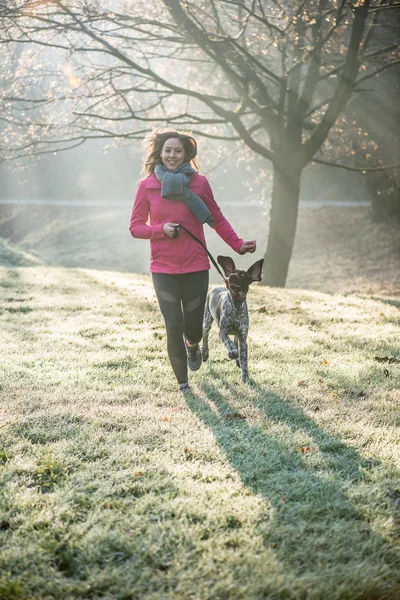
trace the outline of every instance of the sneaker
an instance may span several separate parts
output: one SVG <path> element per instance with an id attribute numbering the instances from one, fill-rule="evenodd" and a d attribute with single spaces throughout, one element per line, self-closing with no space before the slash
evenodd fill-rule
<path id="1" fill-rule="evenodd" d="M 183 383 L 179 384 L 179 391 L 183 392 L 189 392 L 190 390 L 189 384 L 185 382 L 186 383 Z"/>
<path id="2" fill-rule="evenodd" d="M 186 346 L 187 360 L 188 366 L 191 371 L 197 371 L 201 367 L 202 361 L 202 354 L 200 349 L 199 344 L 192 346 L 188 346 L 186 339 L 184 337 L 185 348 Z"/>

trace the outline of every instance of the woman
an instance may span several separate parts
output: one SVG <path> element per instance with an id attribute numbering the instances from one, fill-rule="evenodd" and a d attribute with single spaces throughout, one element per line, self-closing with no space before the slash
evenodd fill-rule
<path id="1" fill-rule="evenodd" d="M 176 227 L 181 223 L 205 244 L 203 224 L 208 223 L 233 250 L 240 254 L 256 251 L 256 242 L 240 239 L 221 212 L 213 197 L 212 191 L 206 177 L 199 175 L 196 159 L 197 145 L 193 136 L 174 130 L 155 130 L 144 139 L 146 151 L 144 164 L 145 178 L 139 182 L 130 222 L 130 232 L 134 238 L 149 239 L 151 252 L 150 265 L 154 287 L 166 326 L 168 355 L 180 389 L 184 391 L 189 390 L 187 367 L 194 371 L 200 369 L 202 357 L 199 345 L 202 335 L 202 321 L 208 286 L 210 265 L 206 251 L 182 229 Z"/>

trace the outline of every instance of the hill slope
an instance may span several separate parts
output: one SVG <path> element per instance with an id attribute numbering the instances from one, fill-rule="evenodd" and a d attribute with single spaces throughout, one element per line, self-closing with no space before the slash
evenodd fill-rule
<path id="1" fill-rule="evenodd" d="M 400 295 L 400 223 L 373 223 L 368 207 L 300 207 L 297 235 L 288 277 L 287 286 L 310 289 L 333 293 L 358 293 L 391 296 Z M 149 242 L 142 240 L 136 240 L 131 237 L 128 230 L 130 206 L 123 207 L 122 206 L 31 206 L 27 205 L 1 206 L 0 236 L 24 251 L 34 255 L 43 263 L 55 266 L 80 267 L 117 271 L 147 273 L 149 264 Z M 256 239 L 258 243 L 257 259 L 263 255 L 266 243 L 268 217 L 265 208 L 259 205 L 237 206 L 232 204 L 222 208 L 224 213 L 241 236 L 246 239 Z M 226 254 L 231 251 L 214 232 L 206 228 L 207 241 L 212 255 Z M 249 257 L 240 257 L 236 255 L 235 260 L 243 268 L 250 266 Z M 219 280 L 219 275 L 213 269 L 210 276 L 216 284 Z"/>

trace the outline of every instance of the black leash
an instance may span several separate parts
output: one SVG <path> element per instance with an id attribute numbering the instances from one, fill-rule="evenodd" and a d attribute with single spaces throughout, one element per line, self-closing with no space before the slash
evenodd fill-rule
<path id="1" fill-rule="evenodd" d="M 225 276 L 220 269 L 217 263 L 207 248 L 198 237 L 194 235 L 191 231 L 186 228 L 181 224 L 179 225 L 174 226 L 175 232 L 175 233 L 174 237 L 177 237 L 179 228 L 180 228 L 187 232 L 190 236 L 191 237 L 204 248 L 208 255 L 211 261 L 225 282 L 226 281 L 226 277 Z"/>

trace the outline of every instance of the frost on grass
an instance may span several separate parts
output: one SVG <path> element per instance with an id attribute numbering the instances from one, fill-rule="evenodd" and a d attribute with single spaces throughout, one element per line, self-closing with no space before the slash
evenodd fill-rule
<path id="1" fill-rule="evenodd" d="M 0 597 L 215 598 L 394 598 L 399 585 L 400 483 L 398 306 L 369 297 L 335 296 L 297 290 L 252 289 L 249 298 L 251 325 L 249 340 L 250 386 L 241 385 L 239 373 L 212 329 L 209 361 L 191 379 L 193 396 L 180 397 L 167 361 L 162 323 L 149 278 L 117 273 L 32 267 L 1 270 L 1 301 L 0 512 L 0 593 Z"/>

